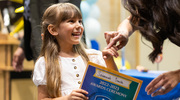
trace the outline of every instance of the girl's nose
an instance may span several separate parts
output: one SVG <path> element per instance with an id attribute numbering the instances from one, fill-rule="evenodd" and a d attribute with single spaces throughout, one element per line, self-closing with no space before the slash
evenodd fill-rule
<path id="1" fill-rule="evenodd" d="M 82 24 L 82 22 L 81 24 L 78 20 L 76 23 L 77 26 L 81 26 Z"/>
<path id="2" fill-rule="evenodd" d="M 83 26 L 81 25 L 76 25 L 76 31 L 77 29 L 79 33 L 80 32 L 83 30 Z"/>
<path id="3" fill-rule="evenodd" d="M 76 28 L 84 27 L 82 25 L 82 23 L 77 22 L 76 24 Z"/>
<path id="4" fill-rule="evenodd" d="M 81 23 L 77 23 L 79 24 L 76 24 L 75 28 L 78 32 L 82 32 L 84 29 L 83 25 Z"/>
<path id="5" fill-rule="evenodd" d="M 82 31 L 80 27 L 78 30 L 78 32 L 81 32 Z"/>

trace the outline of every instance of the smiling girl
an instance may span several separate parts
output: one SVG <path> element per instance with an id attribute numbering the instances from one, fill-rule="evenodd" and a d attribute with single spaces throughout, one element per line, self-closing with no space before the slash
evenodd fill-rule
<path id="1" fill-rule="evenodd" d="M 79 88 L 85 71 L 86 67 L 88 61 L 116 70 L 117 68 L 113 60 L 113 56 L 118 57 L 117 48 L 113 47 L 109 49 L 105 48 L 102 52 L 97 50 L 89 49 L 85 49 L 84 45 L 80 42 L 84 29 L 82 23 L 82 16 L 80 11 L 77 7 L 72 4 L 68 3 L 58 3 L 60 4 L 55 4 L 46 9 L 42 19 L 42 27 L 43 39 L 43 43 L 41 51 L 40 56 L 35 65 L 33 76 L 33 81 L 38 88 L 38 100 L 44 99 L 47 100 L 51 99 L 56 100 L 86 100 L 89 98 L 85 96 L 88 92 Z"/>

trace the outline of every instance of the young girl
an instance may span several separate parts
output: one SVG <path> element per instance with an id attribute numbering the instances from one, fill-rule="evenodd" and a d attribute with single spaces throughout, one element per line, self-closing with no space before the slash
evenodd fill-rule
<path id="1" fill-rule="evenodd" d="M 117 48 L 113 47 L 109 49 L 105 49 L 101 52 L 96 50 L 90 49 L 85 49 L 81 42 L 80 42 L 84 29 L 82 25 L 82 16 L 78 8 L 72 4 L 68 3 L 58 3 L 60 4 L 55 4 L 46 9 L 42 19 L 42 33 L 44 34 L 43 39 L 43 43 L 41 51 L 40 56 L 35 65 L 33 76 L 33 81 L 38 88 L 38 100 L 44 99 L 49 100 L 47 99 L 60 100 L 86 100 L 89 98 L 85 96 L 88 92 L 79 88 L 81 83 L 82 78 L 86 68 L 87 62 L 90 61 L 103 66 L 106 66 L 112 69 L 117 70 L 117 68 L 113 60 L 113 56 L 118 57 Z"/>

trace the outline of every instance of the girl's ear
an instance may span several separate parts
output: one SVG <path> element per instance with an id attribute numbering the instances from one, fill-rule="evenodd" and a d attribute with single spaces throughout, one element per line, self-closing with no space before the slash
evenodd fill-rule
<path id="1" fill-rule="evenodd" d="M 57 33 L 55 26 L 51 24 L 49 24 L 47 28 L 51 35 L 55 36 L 58 35 L 58 31 Z"/>

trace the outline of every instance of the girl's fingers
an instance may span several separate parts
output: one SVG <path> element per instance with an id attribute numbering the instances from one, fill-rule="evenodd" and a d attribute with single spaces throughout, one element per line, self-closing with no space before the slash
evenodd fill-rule
<path id="1" fill-rule="evenodd" d="M 80 99 L 87 100 L 88 98 L 89 97 L 84 96 L 88 94 L 88 92 L 82 89 L 76 89 L 78 90 L 73 90 L 72 93 L 73 98 L 72 96 L 72 98 L 76 99 Z"/>
<path id="2" fill-rule="evenodd" d="M 76 92 L 83 93 L 84 94 L 88 94 L 88 92 L 82 89 L 77 89 Z"/>
<path id="3" fill-rule="evenodd" d="M 110 47 L 112 48 L 110 49 L 113 54 L 113 56 L 118 57 L 119 55 L 117 51 L 118 50 L 116 46 L 112 46 L 114 47 Z"/>

